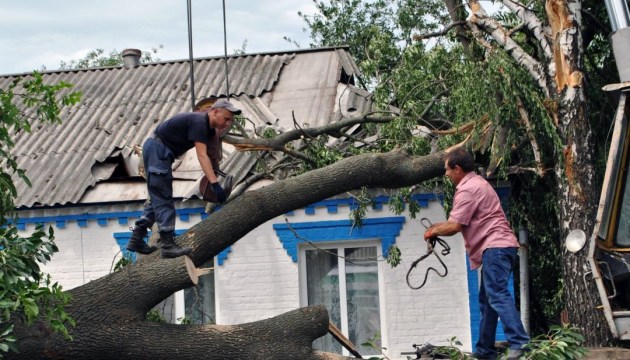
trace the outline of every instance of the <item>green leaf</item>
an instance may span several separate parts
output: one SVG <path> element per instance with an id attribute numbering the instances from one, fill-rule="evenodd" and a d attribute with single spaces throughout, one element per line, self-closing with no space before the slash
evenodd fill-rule
<path id="1" fill-rule="evenodd" d="M 14 325 L 12 324 L 9 325 L 0 331 L 0 338 L 6 337 L 7 336 L 11 333 L 13 332 Z"/>

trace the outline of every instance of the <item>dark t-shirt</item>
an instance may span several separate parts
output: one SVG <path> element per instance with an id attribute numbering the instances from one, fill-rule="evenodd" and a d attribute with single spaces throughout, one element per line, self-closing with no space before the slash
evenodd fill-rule
<path id="1" fill-rule="evenodd" d="M 193 147 L 195 142 L 200 142 L 208 144 L 215 133 L 214 129 L 210 128 L 206 112 L 190 112 L 176 115 L 158 126 L 155 132 L 159 137 L 173 152 L 176 157 L 181 155 Z"/>

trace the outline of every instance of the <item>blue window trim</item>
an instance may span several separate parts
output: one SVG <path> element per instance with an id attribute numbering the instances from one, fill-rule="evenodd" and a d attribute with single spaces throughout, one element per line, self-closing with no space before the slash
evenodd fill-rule
<path id="1" fill-rule="evenodd" d="M 364 219 L 361 227 L 353 226 L 351 220 L 325 221 L 307 222 L 287 224 L 274 224 L 273 228 L 293 262 L 297 262 L 298 258 L 298 243 L 306 241 L 304 239 L 313 242 L 323 242 L 366 239 L 373 238 L 380 239 L 384 256 L 386 256 L 390 246 L 394 244 L 399 233 L 406 218 L 403 216 L 389 217 Z"/>
<path id="2" fill-rule="evenodd" d="M 113 235 L 120 249 L 125 257 L 129 257 L 135 262 L 136 258 L 136 254 L 127 250 L 126 247 L 127 244 L 131 235 L 131 232 L 117 232 L 112 234 Z M 231 251 L 231 246 L 229 246 L 217 255 L 217 261 L 219 266 L 222 266 L 228 255 Z M 180 235 L 187 231 L 183 229 L 175 230 L 176 237 Z M 148 242 L 148 237 L 152 234 L 149 232 L 148 236 L 145 238 L 145 242 Z"/>

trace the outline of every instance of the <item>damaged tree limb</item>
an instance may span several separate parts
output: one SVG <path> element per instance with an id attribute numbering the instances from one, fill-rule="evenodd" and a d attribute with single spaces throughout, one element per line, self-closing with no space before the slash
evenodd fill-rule
<path id="1" fill-rule="evenodd" d="M 110 274 L 69 291 L 72 299 L 66 310 L 76 321 L 76 327 L 70 331 L 75 341 L 69 341 L 54 332 L 43 322 L 30 327 L 16 318 L 15 332 L 22 349 L 20 354 L 11 353 L 7 358 L 52 359 L 114 359 L 138 357 L 160 359 L 199 359 L 200 353 L 212 358 L 239 359 L 344 359 L 338 355 L 315 352 L 311 347 L 312 341 L 328 332 L 328 315 L 324 307 L 311 307 L 295 310 L 275 318 L 241 325 L 228 326 L 214 325 L 177 325 L 152 323 L 144 319 L 147 311 L 177 291 L 194 285 L 184 258 L 160 259 L 156 253 L 147 256 L 115 273 Z M 334 164 L 245 193 L 188 230 L 177 240 L 184 246 L 190 246 L 193 250 L 190 258 L 195 267 L 201 266 L 261 224 L 287 212 L 362 186 L 392 188 L 410 186 L 443 174 L 443 152 L 414 158 L 400 149 L 383 154 L 365 154 L 344 159 Z"/>

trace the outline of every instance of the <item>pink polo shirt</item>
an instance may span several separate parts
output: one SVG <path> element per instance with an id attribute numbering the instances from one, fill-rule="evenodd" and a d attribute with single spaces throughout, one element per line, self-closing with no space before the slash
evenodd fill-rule
<path id="1" fill-rule="evenodd" d="M 453 204 L 453 208 L 449 216 L 449 221 L 455 222 L 462 225 L 462 234 L 465 240 L 465 245 L 469 256 L 471 269 L 477 269 L 481 264 L 483 251 L 488 248 L 500 248 L 519 247 L 518 241 L 512 231 L 501 206 L 497 193 L 487 181 L 473 172 L 468 172 L 456 187 Z"/>

